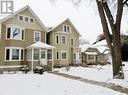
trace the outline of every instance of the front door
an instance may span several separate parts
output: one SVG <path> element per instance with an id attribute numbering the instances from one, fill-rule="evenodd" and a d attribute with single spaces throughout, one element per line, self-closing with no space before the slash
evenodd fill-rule
<path id="1" fill-rule="evenodd" d="M 41 50 L 41 56 L 40 61 L 40 65 L 47 65 L 47 51 L 45 50 Z"/>

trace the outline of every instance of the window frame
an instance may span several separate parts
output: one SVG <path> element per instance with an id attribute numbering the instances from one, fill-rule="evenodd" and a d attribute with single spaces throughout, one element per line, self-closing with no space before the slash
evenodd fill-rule
<path id="1" fill-rule="evenodd" d="M 47 52 L 47 60 L 51 61 L 53 59 L 52 56 L 53 58 L 52 50 L 53 49 L 48 49 Z M 50 56 L 52 58 L 49 58 L 49 54 Z M 50 54 L 49 52 L 50 50 Z"/>
<path id="2" fill-rule="evenodd" d="M 70 33 L 71 29 L 70 25 L 63 24 L 63 32 L 68 33 Z"/>
<path id="3" fill-rule="evenodd" d="M 61 50 L 61 61 L 62 60 L 67 60 L 67 55 L 68 57 L 67 51 L 63 50 L 62 52 Z M 63 57 L 62 54 L 65 53 L 66 53 L 66 58 L 64 59 L 62 57 Z"/>
<path id="4" fill-rule="evenodd" d="M 61 44 L 67 44 L 67 40 L 66 35 L 61 35 Z M 63 37 L 65 37 L 65 43 L 63 43 Z"/>
<path id="5" fill-rule="evenodd" d="M 22 15 L 18 15 L 18 21 L 29 23 L 34 24 L 35 23 L 35 19 L 33 17 Z M 23 20 L 20 20 L 20 16 L 24 17 L 23 18 Z M 29 18 L 28 19 L 28 21 L 25 20 L 25 17 Z M 33 22 L 31 22 L 31 19 L 33 19 Z"/>
<path id="6" fill-rule="evenodd" d="M 70 39 L 71 43 L 70 41 L 71 46 L 74 46 L 74 39 L 72 38 Z"/>
<path id="7" fill-rule="evenodd" d="M 56 34 L 55 37 L 55 44 L 60 44 L 59 43 L 60 41 L 59 40 L 59 34 Z M 58 35 L 58 43 L 57 43 L 57 39 L 56 38 Z"/>
<path id="8" fill-rule="evenodd" d="M 24 16 L 22 15 L 18 15 L 18 21 L 24 22 L 22 21 L 24 21 Z M 20 16 L 22 16 L 23 18 L 23 20 L 20 20 Z"/>
<path id="9" fill-rule="evenodd" d="M 25 40 L 25 28 L 14 25 L 8 25 L 8 26 L 6 26 L 6 38 L 7 40 L 19 40 L 19 41 L 24 41 Z M 15 29 L 17 28 L 20 29 L 20 39 L 18 39 L 13 37 L 13 28 L 15 28 Z M 10 38 L 8 38 L 8 29 L 10 28 L 10 34 L 9 35 L 10 35 Z M 23 33 L 24 32 L 24 33 Z M 23 35 L 22 35 L 23 34 Z"/>
<path id="10" fill-rule="evenodd" d="M 34 31 L 34 42 L 41 42 L 41 32 L 38 31 Z M 35 40 L 36 36 L 35 38 L 36 33 L 39 33 L 39 41 L 37 41 Z"/>
<path id="11" fill-rule="evenodd" d="M 25 57 L 24 52 L 24 48 L 20 47 L 5 47 L 5 53 L 4 60 L 7 61 L 24 61 L 24 55 Z M 19 51 L 19 59 L 17 60 L 13 60 L 12 57 L 12 53 L 13 49 L 18 49 Z M 9 60 L 6 59 L 7 56 L 5 55 L 7 55 L 6 52 L 8 49 L 9 51 Z M 21 59 L 21 55 L 22 57 L 21 52 L 23 49 L 23 59 Z"/>
<path id="12" fill-rule="evenodd" d="M 56 50 L 56 52 L 55 56 L 56 60 L 59 60 L 60 58 L 59 54 L 60 55 L 58 50 Z M 58 59 L 57 57 L 57 52 L 58 53 Z"/>

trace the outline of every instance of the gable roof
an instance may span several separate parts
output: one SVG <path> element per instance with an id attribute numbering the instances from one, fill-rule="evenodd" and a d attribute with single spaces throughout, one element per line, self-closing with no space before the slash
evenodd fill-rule
<path id="1" fill-rule="evenodd" d="M 26 6 L 20 9 L 14 13 L 0 20 L 0 24 L 1 23 L 9 19 L 14 17 L 21 12 L 27 9 L 29 10 L 29 11 L 35 18 L 39 24 L 40 26 L 41 24 L 41 26 L 45 31 L 46 33 L 48 31 L 46 27 L 45 26 L 34 12 L 29 6 L 29 5 Z"/>
<path id="2" fill-rule="evenodd" d="M 81 36 L 79 32 L 70 20 L 68 17 L 67 19 L 57 25 L 49 30 L 48 32 L 50 32 L 59 26 L 63 23 L 67 21 L 69 22 L 69 23 L 80 36 Z"/>

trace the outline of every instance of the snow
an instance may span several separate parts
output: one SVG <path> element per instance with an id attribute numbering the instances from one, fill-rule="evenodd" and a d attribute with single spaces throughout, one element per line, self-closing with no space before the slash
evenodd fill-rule
<path id="1" fill-rule="evenodd" d="M 111 90 L 111 89 L 106 88 L 89 84 L 82 82 L 66 78 L 55 75 L 48 73 L 45 72 L 43 75 L 28 73 L 30 74 L 24 74 L 20 73 L 14 74 L 1 74 L 0 77 L 0 95 L 126 95 L 126 94 Z"/>
<path id="2" fill-rule="evenodd" d="M 69 71 L 65 71 L 64 69 L 60 69 L 59 72 L 64 73 L 71 75 L 76 76 L 83 78 L 85 78 L 91 80 L 99 81 L 109 83 L 113 83 L 121 86 L 124 87 L 128 88 L 128 64 L 127 62 L 123 68 L 125 76 L 125 79 L 113 79 L 112 76 L 112 66 L 111 64 L 102 66 L 102 67 L 99 65 L 96 66 L 92 65 L 94 66 L 84 67 L 71 67 Z"/>
<path id="3" fill-rule="evenodd" d="M 26 48 L 42 48 L 51 49 L 55 49 L 55 47 L 42 42 L 36 42 L 31 45 Z"/>
<path id="4" fill-rule="evenodd" d="M 85 52 L 86 54 L 91 55 L 97 55 L 97 53 L 95 52 Z"/>

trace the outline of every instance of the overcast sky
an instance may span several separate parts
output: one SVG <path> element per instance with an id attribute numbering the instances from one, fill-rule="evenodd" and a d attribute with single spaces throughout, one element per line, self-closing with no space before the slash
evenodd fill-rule
<path id="1" fill-rule="evenodd" d="M 83 38 L 90 40 L 92 42 L 96 40 L 96 36 L 100 33 L 102 33 L 102 29 L 100 24 L 100 20 L 97 11 L 96 13 L 97 8 L 96 7 L 89 4 L 90 3 L 84 2 L 87 0 L 83 0 L 83 2 L 78 6 L 80 7 L 74 7 L 74 6 L 71 1 L 72 0 L 59 0 L 55 3 L 54 4 L 50 3 L 50 0 L 14 0 L 14 9 L 15 11 L 27 5 L 29 5 L 37 15 L 47 27 L 53 27 L 61 22 L 67 18 L 69 18 L 76 27 L 78 31 L 79 31 Z"/>

